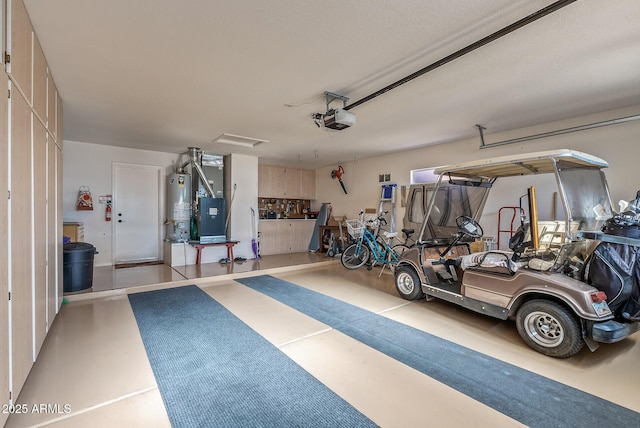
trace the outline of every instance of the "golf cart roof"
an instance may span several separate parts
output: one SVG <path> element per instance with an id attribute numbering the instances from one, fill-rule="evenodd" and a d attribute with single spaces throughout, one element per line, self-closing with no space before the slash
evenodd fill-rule
<path id="1" fill-rule="evenodd" d="M 608 163 L 603 159 L 584 153 L 567 149 L 554 150 L 498 157 L 462 163 L 436 168 L 434 173 L 438 175 L 450 173 L 457 177 L 470 177 L 493 178 L 548 173 L 554 173 L 554 162 L 560 162 L 564 168 L 570 167 L 593 168 L 599 169 L 608 167 Z"/>

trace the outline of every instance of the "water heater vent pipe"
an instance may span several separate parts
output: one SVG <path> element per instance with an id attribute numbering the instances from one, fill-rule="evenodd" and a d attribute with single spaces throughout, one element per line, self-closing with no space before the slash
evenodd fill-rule
<path id="1" fill-rule="evenodd" d="M 201 167 L 200 162 L 200 157 L 202 153 L 201 149 L 193 147 L 189 147 L 190 162 L 193 169 L 195 169 L 209 195 L 213 198 L 215 198 L 215 194 L 212 188 Z"/>

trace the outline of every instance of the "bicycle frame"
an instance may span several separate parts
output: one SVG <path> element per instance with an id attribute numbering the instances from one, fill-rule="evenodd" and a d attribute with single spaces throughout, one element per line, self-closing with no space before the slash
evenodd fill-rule
<path id="1" fill-rule="evenodd" d="M 377 239 L 379 236 L 374 235 L 370 230 L 365 228 L 363 235 L 358 241 L 357 253 L 359 254 L 361 246 L 365 241 L 371 253 L 371 256 L 376 263 L 390 264 L 395 265 L 399 259 L 399 255 L 394 252 L 389 244 L 390 240 L 385 241 L 384 245 Z M 390 256 L 392 260 L 388 260 Z"/>
<path id="2" fill-rule="evenodd" d="M 371 221 L 365 222 L 362 211 L 360 220 L 347 220 L 346 224 L 350 235 L 356 239 L 348 246 L 344 250 L 341 257 L 341 261 L 344 267 L 348 269 L 357 269 L 366 264 L 369 271 L 377 264 L 382 264 L 380 275 L 387 266 L 393 269 L 398 263 L 404 251 L 397 251 L 391 244 L 396 237 L 397 233 L 384 232 L 384 237 L 380 236 L 379 222 L 383 220 L 378 217 L 377 223 Z M 407 247 L 401 244 L 397 246 Z M 371 226 L 375 226 L 372 231 Z"/>

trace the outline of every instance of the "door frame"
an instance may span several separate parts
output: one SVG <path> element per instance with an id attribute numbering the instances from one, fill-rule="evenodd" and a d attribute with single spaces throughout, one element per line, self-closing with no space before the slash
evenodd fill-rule
<path id="1" fill-rule="evenodd" d="M 164 201 L 163 174 L 164 167 L 154 165 L 149 165 L 120 162 L 112 162 L 112 200 L 114 212 L 116 212 L 116 197 L 115 192 L 117 185 L 118 168 L 136 168 L 156 171 L 157 175 L 158 205 L 157 209 L 158 221 L 159 226 L 157 236 L 158 256 L 158 260 L 163 260 L 163 233 Z M 117 239 L 115 217 L 112 221 L 112 247 L 111 251 L 112 265 L 116 264 L 116 243 Z"/>

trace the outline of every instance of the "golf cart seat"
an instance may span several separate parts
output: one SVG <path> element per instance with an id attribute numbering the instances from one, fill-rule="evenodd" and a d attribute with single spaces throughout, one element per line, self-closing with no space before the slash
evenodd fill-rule
<path id="1" fill-rule="evenodd" d="M 462 269 L 471 269 L 508 275 L 514 275 L 518 268 L 518 264 L 512 260 L 513 256 L 513 253 L 509 251 L 495 251 L 478 252 L 463 256 L 460 265 Z"/>

